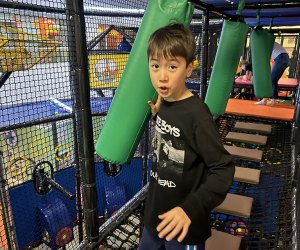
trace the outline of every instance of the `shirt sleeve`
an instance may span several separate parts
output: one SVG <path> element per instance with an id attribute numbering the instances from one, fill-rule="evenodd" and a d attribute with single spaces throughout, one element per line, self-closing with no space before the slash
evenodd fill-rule
<path id="1" fill-rule="evenodd" d="M 198 123 L 194 131 L 194 143 L 193 148 L 196 152 L 203 160 L 207 169 L 207 176 L 204 181 L 195 192 L 191 193 L 180 206 L 187 214 L 192 221 L 200 218 L 222 203 L 225 198 L 232 183 L 235 170 L 231 155 L 225 150 L 215 123 L 212 117 L 207 116 Z"/>

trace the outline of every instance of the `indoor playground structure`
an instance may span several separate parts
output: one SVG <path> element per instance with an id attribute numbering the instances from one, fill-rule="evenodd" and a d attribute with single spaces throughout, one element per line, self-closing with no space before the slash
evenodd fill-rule
<path id="1" fill-rule="evenodd" d="M 235 165 L 234 180 L 224 202 L 211 212 L 212 235 L 206 242 L 206 250 L 300 250 L 300 201 L 299 197 L 300 121 L 300 5 L 299 1 L 267 0 L 118 0 L 51 1 L 8 0 L 0 2 L 0 235 L 0 250 L 55 249 L 71 250 L 108 249 L 138 249 L 144 223 L 144 205 L 148 190 L 149 172 L 152 165 L 154 126 L 147 101 L 156 100 L 157 94 L 152 86 L 148 70 L 147 43 L 150 36 L 156 29 L 176 21 L 190 28 L 196 40 L 195 70 L 186 81 L 187 87 L 207 104 L 213 116 L 226 149 L 233 157 Z M 279 81 L 279 102 L 275 105 L 253 105 L 258 99 L 272 96 L 271 67 L 271 54 L 275 40 L 286 49 L 291 62 Z M 252 63 L 253 79 L 245 81 L 241 76 L 240 61 L 242 57 Z"/>

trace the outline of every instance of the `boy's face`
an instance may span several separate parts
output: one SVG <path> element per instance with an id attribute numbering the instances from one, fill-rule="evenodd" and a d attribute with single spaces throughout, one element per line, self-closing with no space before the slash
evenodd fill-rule
<path id="1" fill-rule="evenodd" d="M 159 58 L 155 55 L 149 58 L 149 65 L 150 77 L 153 85 L 158 94 L 165 100 L 171 102 L 180 100 L 184 98 L 187 91 L 188 91 L 185 84 L 186 77 L 190 77 L 193 69 L 193 63 L 190 63 L 187 67 L 185 58 L 178 56 L 179 57 L 165 58 L 163 57 Z"/>

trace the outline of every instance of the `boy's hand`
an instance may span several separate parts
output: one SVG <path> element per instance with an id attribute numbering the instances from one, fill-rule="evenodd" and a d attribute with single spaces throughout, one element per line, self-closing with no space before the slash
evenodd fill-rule
<path id="1" fill-rule="evenodd" d="M 170 241 L 181 232 L 181 233 L 177 239 L 178 242 L 180 242 L 184 239 L 187 234 L 191 221 L 190 219 L 181 207 L 176 207 L 163 214 L 158 216 L 162 221 L 160 223 L 157 227 L 158 235 L 160 238 L 164 238 L 168 241 Z"/>
<path id="2" fill-rule="evenodd" d="M 151 109 L 152 116 L 155 116 L 159 109 L 161 102 L 162 99 L 161 96 L 158 95 L 158 96 L 157 100 L 155 104 L 151 101 L 148 101 L 148 103 Z"/>

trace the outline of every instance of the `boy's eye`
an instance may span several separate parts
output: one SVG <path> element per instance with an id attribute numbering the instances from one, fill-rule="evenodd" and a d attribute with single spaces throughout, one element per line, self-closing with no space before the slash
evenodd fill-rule
<path id="1" fill-rule="evenodd" d="M 171 70 L 175 70 L 177 67 L 178 66 L 172 65 L 170 67 Z"/>
<path id="2" fill-rule="evenodd" d="M 152 64 L 151 68 L 152 67 L 154 69 L 158 69 L 159 67 L 159 65 L 157 64 Z"/>

